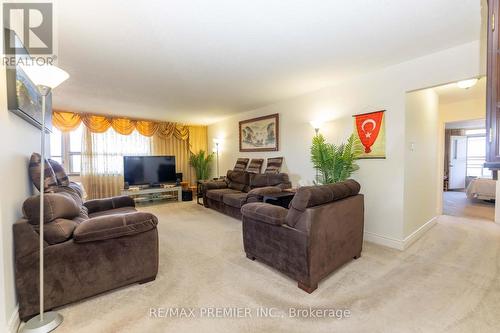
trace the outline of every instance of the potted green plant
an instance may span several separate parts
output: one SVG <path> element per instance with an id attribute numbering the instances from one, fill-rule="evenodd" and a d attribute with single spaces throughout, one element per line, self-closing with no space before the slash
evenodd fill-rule
<path id="1" fill-rule="evenodd" d="M 214 158 L 214 154 L 207 154 L 204 150 L 200 150 L 197 154 L 191 154 L 189 162 L 191 166 L 195 168 L 196 176 L 197 180 L 207 180 L 210 176 L 210 165 Z"/>
<path id="2" fill-rule="evenodd" d="M 358 137 L 353 134 L 348 138 L 347 142 L 342 143 L 339 145 L 328 143 L 323 135 L 319 134 L 313 138 L 311 149 L 311 160 L 314 167 L 318 172 L 316 181 L 317 183 L 328 184 L 343 181 L 349 178 L 353 172 L 354 172 L 360 168 L 355 162 L 363 151 L 363 148 Z"/>

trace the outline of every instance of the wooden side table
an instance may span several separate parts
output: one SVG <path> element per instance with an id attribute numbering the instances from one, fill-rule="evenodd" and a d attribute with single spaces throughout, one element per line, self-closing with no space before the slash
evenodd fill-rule
<path id="1" fill-rule="evenodd" d="M 197 182 L 196 191 L 196 198 L 197 204 L 202 205 L 203 205 L 203 202 L 200 203 L 200 197 L 202 200 L 203 196 L 203 185 L 205 182 L 206 181 L 202 181 L 198 180 Z"/>

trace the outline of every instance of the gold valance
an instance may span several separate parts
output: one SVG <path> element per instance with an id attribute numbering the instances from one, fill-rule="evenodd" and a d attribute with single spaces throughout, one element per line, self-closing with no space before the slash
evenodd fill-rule
<path id="1" fill-rule="evenodd" d="M 188 141 L 191 152 L 196 153 L 201 149 L 206 151 L 208 147 L 207 136 L 207 126 L 187 126 L 171 122 L 164 122 L 141 120 L 92 114 L 63 111 L 53 111 L 52 124 L 61 131 L 65 132 L 74 130 L 78 128 L 82 122 L 92 133 L 104 133 L 111 127 L 118 133 L 125 135 L 130 135 L 135 129 L 143 136 L 151 137 L 155 134 L 162 139 L 168 139 L 174 137 L 179 140 Z"/>
<path id="2" fill-rule="evenodd" d="M 188 140 L 189 136 L 189 127 L 171 122 L 158 122 L 108 116 L 91 114 L 67 112 L 68 111 L 53 111 L 53 115 L 52 122 L 55 127 L 62 131 L 71 131 L 77 129 L 81 122 L 93 133 L 101 133 L 105 132 L 111 127 L 118 133 L 124 135 L 130 135 L 135 129 L 142 135 L 150 137 L 156 133 L 163 138 L 169 138 L 173 136 L 181 140 Z"/>

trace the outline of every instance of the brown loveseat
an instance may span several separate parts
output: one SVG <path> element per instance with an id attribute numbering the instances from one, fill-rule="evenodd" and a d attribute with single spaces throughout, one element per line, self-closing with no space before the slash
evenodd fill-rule
<path id="1" fill-rule="evenodd" d="M 243 221 L 243 237 L 244 247 L 247 257 L 253 260 L 257 259 L 277 269 L 297 281 L 300 288 L 310 293 L 316 289 L 319 281 L 339 267 L 352 259 L 360 257 L 362 248 L 364 221 L 364 195 L 358 194 L 361 186 L 353 180 L 348 181 L 334 184 L 299 188 L 288 209 L 263 203 L 250 203 L 242 207 Z"/>
<path id="2" fill-rule="evenodd" d="M 226 179 L 222 181 L 211 181 L 204 183 L 203 190 L 203 200 L 205 207 L 214 209 L 236 218 L 241 219 L 241 207 L 246 204 L 252 202 L 260 202 L 265 194 L 281 192 L 283 189 L 292 188 L 287 173 L 269 174 L 258 174 L 241 171 L 228 170 Z"/>
<path id="3" fill-rule="evenodd" d="M 45 265 L 45 305 L 47 310 L 129 284 L 147 282 L 155 279 L 158 269 L 158 247 L 157 218 L 149 213 L 137 212 L 134 207 L 134 201 L 128 197 L 120 197 L 82 202 L 79 194 L 73 186 L 63 186 L 51 188 L 51 193 L 45 193 L 44 235 L 45 243 L 44 255 Z M 39 233 L 39 196 L 34 196 L 27 199 L 23 206 L 24 218 L 14 224 L 15 268 L 15 278 L 19 304 L 19 312 L 21 319 L 26 320 L 39 312 L 38 296 L 39 292 Z"/>

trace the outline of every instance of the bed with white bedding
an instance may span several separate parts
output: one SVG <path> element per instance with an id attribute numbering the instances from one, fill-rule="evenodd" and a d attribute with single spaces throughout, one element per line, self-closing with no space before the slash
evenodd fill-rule
<path id="1" fill-rule="evenodd" d="M 474 198 L 481 200 L 495 200 L 496 194 L 496 180 L 483 178 L 477 178 L 472 180 L 466 190 L 467 197 L 470 199 Z"/>

